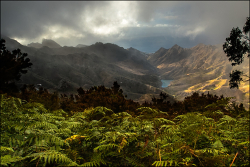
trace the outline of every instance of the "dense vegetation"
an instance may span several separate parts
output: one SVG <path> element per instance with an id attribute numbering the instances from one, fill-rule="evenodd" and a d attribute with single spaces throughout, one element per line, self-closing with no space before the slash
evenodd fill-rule
<path id="1" fill-rule="evenodd" d="M 115 81 L 113 87 L 95 86 L 87 90 L 79 88 L 76 95 L 70 95 L 51 93 L 42 87 L 38 89 L 33 85 L 23 85 L 19 92 L 13 80 L 19 80 L 14 75 L 20 76 L 20 73 L 25 73 L 24 69 L 30 66 L 29 59 L 24 59 L 25 55 L 19 60 L 9 52 L 4 52 L 5 48 L 1 44 L 1 59 L 8 53 L 17 70 L 11 79 L 7 79 L 0 86 L 1 142 L 0 150 L 1 156 L 1 166 L 29 167 L 75 166 L 172 166 L 249 166 L 249 112 L 241 105 L 231 102 L 231 98 L 207 94 L 194 93 L 183 101 L 168 102 L 166 93 L 161 93 L 159 98 L 153 97 L 151 103 L 147 102 L 140 104 L 125 98 L 122 90 Z M 6 76 L 6 68 L 2 64 L 1 69 L 2 74 Z M 18 62 L 27 62 L 25 66 Z M 19 49 L 18 54 L 22 55 Z"/>
<path id="2" fill-rule="evenodd" d="M 114 83 L 113 87 L 109 89 L 102 86 L 94 87 L 86 91 L 79 87 L 77 95 L 68 97 L 63 95 L 59 98 L 57 94 L 51 94 L 45 89 L 36 90 L 33 86 L 25 86 L 20 93 L 15 94 L 18 98 L 1 93 L 0 105 L 1 109 L 1 166 L 99 166 L 103 165 L 108 166 L 224 166 L 249 166 L 249 111 L 244 110 L 244 106 L 229 102 L 231 98 L 218 97 L 208 94 L 207 95 L 195 93 L 181 102 L 170 103 L 164 101 L 166 95 L 162 92 L 159 99 L 153 98 L 151 103 L 145 103 L 141 105 L 130 100 L 125 99 L 118 84 Z"/>

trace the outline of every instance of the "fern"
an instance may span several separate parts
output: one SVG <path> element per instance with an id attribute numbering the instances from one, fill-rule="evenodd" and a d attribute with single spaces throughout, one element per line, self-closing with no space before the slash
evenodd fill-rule
<path id="1" fill-rule="evenodd" d="M 36 159 L 41 159 L 44 165 L 49 164 L 51 164 L 55 162 L 61 164 L 71 166 L 78 166 L 78 164 L 77 163 L 73 161 L 64 154 L 61 153 L 54 150 L 48 150 L 48 151 L 37 153 L 32 154 L 26 158 L 34 158 L 30 161 L 38 160 Z"/>
<path id="2" fill-rule="evenodd" d="M 3 154 L 3 152 L 14 152 L 14 150 L 12 148 L 8 147 L 1 146 L 0 149 L 1 154 Z"/>
<path id="3" fill-rule="evenodd" d="M 157 166 L 155 167 L 161 166 L 159 167 L 166 166 L 178 166 L 178 162 L 173 160 L 169 160 L 167 161 L 156 161 L 151 165 Z"/>
<path id="4" fill-rule="evenodd" d="M 212 111 L 202 113 L 196 112 L 180 115 L 174 119 L 168 120 L 167 114 L 158 110 L 147 107 L 142 107 L 137 109 L 138 116 L 132 115 L 125 112 L 119 113 L 115 113 L 110 109 L 103 107 L 90 108 L 77 113 L 70 117 L 62 110 L 50 111 L 45 109 L 43 105 L 36 103 L 24 102 L 16 98 L 8 98 L 4 95 L 0 95 L 1 117 L 1 155 L 1 166 L 24 166 L 24 164 L 28 164 L 32 166 L 40 165 L 77 166 L 99 166 L 103 165 L 112 166 L 184 166 L 229 166 L 238 151 L 238 155 L 234 162 L 235 166 L 247 166 L 249 153 L 249 118 L 240 116 L 236 117 L 230 116 L 218 109 L 217 104 L 222 103 L 221 107 L 231 111 L 225 101 L 218 101 L 206 108 Z M 212 114 L 220 116 L 216 119 L 206 114 Z"/>
<path id="5" fill-rule="evenodd" d="M 1 166 L 7 166 L 7 167 L 11 164 L 22 160 L 22 158 L 18 156 L 4 155 L 5 156 L 1 156 Z"/>

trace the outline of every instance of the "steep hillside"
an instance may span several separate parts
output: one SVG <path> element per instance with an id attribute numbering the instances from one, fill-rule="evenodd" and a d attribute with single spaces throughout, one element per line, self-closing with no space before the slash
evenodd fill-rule
<path id="1" fill-rule="evenodd" d="M 232 67 L 227 57 L 223 51 L 222 45 L 213 46 L 209 45 L 200 44 L 196 46 L 189 49 L 180 47 L 176 45 L 169 49 L 160 48 L 156 53 L 151 55 L 148 59 L 150 63 L 158 68 L 161 78 L 164 79 L 174 80 L 165 90 L 171 94 L 176 96 L 177 100 L 183 100 L 187 96 L 191 94 L 196 91 L 203 92 L 207 93 L 208 92 L 219 95 L 231 96 L 235 96 L 237 100 L 245 104 L 249 103 L 249 83 L 247 82 L 241 84 L 239 90 L 229 88 L 229 74 L 231 71 L 236 69 L 243 70 L 245 74 L 249 75 L 249 61 L 245 60 L 243 64 L 239 66 Z"/>
<path id="2" fill-rule="evenodd" d="M 47 45 L 40 48 L 29 47 L 21 45 L 18 45 L 22 52 L 27 53 L 33 65 L 27 74 L 21 77 L 20 85 L 24 83 L 31 84 L 41 84 L 45 87 L 53 91 L 58 91 L 61 93 L 76 93 L 76 89 L 80 87 L 87 89 L 93 86 L 103 85 L 107 87 L 111 87 L 114 81 L 118 81 L 127 97 L 135 100 L 140 98 L 143 95 L 147 93 L 154 94 L 159 94 L 161 90 L 159 89 L 161 85 L 156 68 L 149 64 L 145 56 L 137 55 L 128 50 L 113 44 L 109 44 L 97 43 L 93 45 L 79 48 L 73 47 L 61 47 L 55 48 L 51 47 L 52 43 L 49 48 Z M 13 48 L 13 46 L 9 45 L 10 41 L 14 42 L 15 41 L 7 38 L 6 43 L 7 48 Z"/>

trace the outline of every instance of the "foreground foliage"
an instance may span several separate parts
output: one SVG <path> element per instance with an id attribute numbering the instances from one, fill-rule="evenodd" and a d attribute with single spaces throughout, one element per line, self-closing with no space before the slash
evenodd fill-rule
<path id="1" fill-rule="evenodd" d="M 219 166 L 249 166 L 249 111 L 241 113 L 234 117 L 227 115 L 221 110 L 213 110 L 219 106 L 225 106 L 228 113 L 233 112 L 233 108 L 226 104 L 226 100 L 220 100 L 206 107 L 206 112 L 192 112 L 176 116 L 174 119 L 168 119 L 169 115 L 165 112 L 160 111 L 149 107 L 143 107 L 137 108 L 138 116 L 132 116 L 126 112 L 115 113 L 110 109 L 103 107 L 88 108 L 71 116 L 62 110 L 48 110 L 41 103 L 29 102 L 17 98 L 0 95 L 1 119 L 1 166 L 98 166 L 102 165 L 109 166 Z"/>

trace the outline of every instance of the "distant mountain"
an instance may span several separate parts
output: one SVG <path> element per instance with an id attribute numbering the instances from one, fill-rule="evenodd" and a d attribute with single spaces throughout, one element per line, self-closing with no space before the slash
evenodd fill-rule
<path id="1" fill-rule="evenodd" d="M 38 48 L 42 48 L 44 46 L 42 44 L 37 42 L 38 43 L 32 43 L 34 42 L 31 43 L 26 46 L 31 47 Z"/>
<path id="2" fill-rule="evenodd" d="M 145 56 L 139 55 L 138 56 L 134 53 L 116 45 L 107 43 L 105 44 L 98 42 L 98 43 L 88 46 L 80 48 L 72 47 L 66 47 L 54 48 L 46 46 L 39 48 L 29 47 L 21 45 L 19 46 L 23 53 L 27 53 L 33 65 L 28 71 L 28 73 L 22 76 L 19 84 L 40 84 L 52 91 L 57 91 L 61 93 L 76 93 L 76 89 L 80 87 L 87 89 L 93 86 L 103 85 L 107 87 L 111 87 L 114 81 L 118 81 L 127 97 L 134 100 L 138 99 L 143 95 L 148 93 L 158 95 L 161 91 L 160 87 L 161 83 L 158 76 L 157 69 L 148 62 Z M 7 48 L 11 47 L 6 41 Z M 47 43 L 43 42 L 44 46 Z"/>
<path id="3" fill-rule="evenodd" d="M 44 39 L 43 38 L 42 43 L 38 43 L 37 41 L 37 43 L 33 43 L 33 42 L 27 45 L 29 47 L 31 47 L 39 49 L 45 46 L 51 48 L 61 48 L 61 46 L 57 43 L 54 41 L 50 39 Z"/>
<path id="4" fill-rule="evenodd" d="M 42 45 L 45 46 L 46 46 L 50 48 L 61 48 L 61 46 L 57 43 L 54 41 L 50 39 L 43 39 L 42 41 Z"/>
<path id="5" fill-rule="evenodd" d="M 144 57 L 148 57 L 149 55 L 149 54 L 142 52 L 132 47 L 131 47 L 126 50 L 130 51 L 131 54 L 138 56 Z"/>

